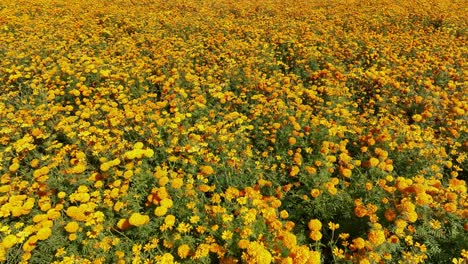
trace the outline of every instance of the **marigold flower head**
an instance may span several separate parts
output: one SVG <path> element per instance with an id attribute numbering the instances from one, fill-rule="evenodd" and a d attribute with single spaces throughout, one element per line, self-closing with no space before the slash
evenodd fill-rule
<path id="1" fill-rule="evenodd" d="M 190 248 L 187 244 L 184 244 L 180 245 L 177 249 L 177 253 L 179 257 L 183 259 L 187 258 L 190 252 Z"/>
<path id="2" fill-rule="evenodd" d="M 172 200 L 168 198 L 165 198 L 160 201 L 160 206 L 166 207 L 167 208 L 171 208 L 173 205 L 173 200 Z"/>
<path id="3" fill-rule="evenodd" d="M 14 246 L 18 241 L 17 237 L 15 235 L 11 235 L 11 234 L 5 237 L 2 242 L 2 246 L 6 249 L 8 249 Z"/>
<path id="4" fill-rule="evenodd" d="M 136 149 L 134 150 L 138 149 L 142 149 L 144 146 L 145 145 L 141 142 L 136 142 L 133 147 L 133 149 Z"/>
<path id="5" fill-rule="evenodd" d="M 78 223 L 74 221 L 67 223 L 66 227 L 65 225 L 65 230 L 69 233 L 74 233 L 78 231 L 80 227 Z"/>
<path id="6" fill-rule="evenodd" d="M 297 140 L 296 139 L 295 137 L 289 137 L 288 142 L 290 145 L 295 145 Z"/>
<path id="7" fill-rule="evenodd" d="M 317 241 L 321 240 L 322 236 L 322 233 L 319 231 L 314 230 L 310 232 L 309 236 L 312 240 Z"/>
<path id="8" fill-rule="evenodd" d="M 159 206 L 155 208 L 154 212 L 155 216 L 159 216 L 157 217 L 163 216 L 167 213 L 168 209 L 168 208 L 163 206 Z"/>
<path id="9" fill-rule="evenodd" d="M 39 229 L 36 235 L 37 239 L 40 240 L 44 240 L 48 239 L 51 235 L 52 233 L 52 229 L 49 227 L 44 227 L 40 229 Z"/>
<path id="10" fill-rule="evenodd" d="M 200 166 L 200 171 L 202 175 L 207 175 L 205 176 L 213 174 L 215 172 L 213 168 L 212 167 L 208 165 L 203 165 L 205 166 Z"/>
<path id="11" fill-rule="evenodd" d="M 290 171 L 290 176 L 294 176 L 293 177 L 297 175 L 300 171 L 299 167 L 297 166 L 293 166 Z"/>
<path id="12" fill-rule="evenodd" d="M 144 225 L 148 223 L 150 219 L 149 216 L 140 214 L 141 213 L 133 213 L 128 220 L 131 225 L 136 226 L 140 226 Z"/>
<path id="13" fill-rule="evenodd" d="M 373 157 L 371 157 L 368 162 L 370 167 L 376 167 L 380 162 L 377 158 Z"/>
<path id="14" fill-rule="evenodd" d="M 353 243 L 352 245 L 355 249 L 360 250 L 358 249 L 363 249 L 365 247 L 366 243 L 364 239 L 360 237 L 359 237 L 355 239 L 353 239 Z"/>
<path id="15" fill-rule="evenodd" d="M 308 226 L 310 230 L 315 231 L 320 230 L 322 227 L 322 222 L 321 224 L 320 220 L 317 219 L 313 219 L 308 222 Z"/>
<path id="16" fill-rule="evenodd" d="M 346 168 L 341 168 L 340 171 L 340 175 L 344 176 L 342 177 L 350 178 L 352 174 L 352 171 L 350 169 Z"/>
<path id="17" fill-rule="evenodd" d="M 13 173 L 15 173 L 19 168 L 20 167 L 19 163 L 15 162 L 9 166 L 9 171 Z"/>

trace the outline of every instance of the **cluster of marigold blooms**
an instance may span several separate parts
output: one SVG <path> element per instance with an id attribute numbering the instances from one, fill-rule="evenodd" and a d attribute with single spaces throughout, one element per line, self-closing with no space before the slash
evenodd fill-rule
<path id="1" fill-rule="evenodd" d="M 467 161 L 467 86 L 465 1 L 419 1 L 415 4 L 404 1 L 317 0 L 200 1 L 121 0 L 115 1 L 7 0 L 0 2 L 0 262 L 15 263 L 398 263 L 418 263 L 438 261 L 462 263 L 468 258 L 465 240 L 468 224 L 466 175 Z"/>

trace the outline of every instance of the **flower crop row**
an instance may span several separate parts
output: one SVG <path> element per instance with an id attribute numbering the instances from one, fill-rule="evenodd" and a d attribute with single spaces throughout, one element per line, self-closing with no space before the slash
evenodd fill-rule
<path id="1" fill-rule="evenodd" d="M 0 5 L 0 261 L 12 263 L 463 263 L 468 257 L 467 159 L 468 147 L 467 39 L 466 0 L 379 1 L 249 0 L 130 1 L 3 0 Z"/>

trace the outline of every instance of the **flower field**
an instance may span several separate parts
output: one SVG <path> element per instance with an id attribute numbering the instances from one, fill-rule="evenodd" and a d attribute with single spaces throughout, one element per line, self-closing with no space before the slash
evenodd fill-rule
<path id="1" fill-rule="evenodd" d="M 463 0 L 376 1 L 352 0 L 239 0 L 138 0 L 1 0 L 0 13 L 0 263 L 432 263 L 468 263 L 468 201 L 467 197 L 468 143 L 468 3 Z"/>

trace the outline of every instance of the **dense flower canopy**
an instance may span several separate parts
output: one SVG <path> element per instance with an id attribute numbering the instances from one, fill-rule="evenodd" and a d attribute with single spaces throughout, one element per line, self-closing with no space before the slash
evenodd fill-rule
<path id="1" fill-rule="evenodd" d="M 205 0 L 115 0 L 2 0 L 0 10 L 0 260 L 9 263 L 373 263 L 461 263 L 468 258 L 467 159 L 468 147 L 467 4 L 464 0 L 378 1 L 259 0 L 255 1 Z"/>

